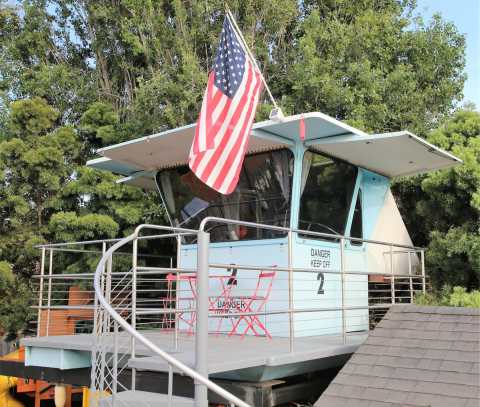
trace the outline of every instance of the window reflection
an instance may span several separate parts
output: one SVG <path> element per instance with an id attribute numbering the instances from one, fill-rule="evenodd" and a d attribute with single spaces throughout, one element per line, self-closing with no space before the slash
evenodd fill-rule
<path id="1" fill-rule="evenodd" d="M 299 228 L 304 230 L 332 234 L 344 235 L 349 210 L 357 174 L 357 168 L 347 163 L 336 160 L 308 150 L 304 156 L 301 188 L 301 197 L 299 219 Z"/>
<path id="2" fill-rule="evenodd" d="M 358 193 L 353 216 L 350 234 L 351 237 L 359 238 L 363 238 L 363 233 L 362 212 L 362 208 L 361 199 L 362 191 L 359 189 Z M 362 245 L 362 242 L 355 241 L 351 241 L 351 244 L 356 245 Z"/>
<path id="3" fill-rule="evenodd" d="M 187 165 L 158 172 L 156 179 L 166 207 L 174 225 L 188 228 L 197 229 L 204 218 L 210 216 L 288 227 L 290 220 L 290 201 L 293 170 L 293 153 L 287 149 L 251 155 L 245 158 L 238 185 L 234 192 L 229 195 L 221 195 L 201 182 L 190 170 Z M 211 242 L 233 241 L 255 239 L 264 239 L 278 237 L 285 234 L 268 230 L 248 228 L 234 225 L 212 224 L 209 228 Z M 197 237 L 187 237 L 187 243 L 194 243 Z"/>

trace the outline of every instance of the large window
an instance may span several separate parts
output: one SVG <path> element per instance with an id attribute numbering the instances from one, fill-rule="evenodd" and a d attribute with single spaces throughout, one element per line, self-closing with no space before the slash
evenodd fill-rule
<path id="1" fill-rule="evenodd" d="M 159 171 L 156 178 L 163 199 L 172 222 L 175 226 L 196 229 L 205 217 L 210 216 L 288 227 L 290 220 L 290 208 L 293 167 L 293 153 L 288 150 L 279 150 L 272 152 L 257 154 L 246 156 L 237 188 L 229 195 L 220 194 L 205 185 L 185 166 Z M 284 234 L 263 229 L 255 229 L 223 224 L 211 224 L 207 229 L 211 234 L 211 241 L 215 242 L 273 238 Z M 194 243 L 196 237 L 187 238 L 187 243 Z"/>
<path id="2" fill-rule="evenodd" d="M 332 234 L 344 235 L 357 173 L 357 167 L 322 155 L 308 150 L 304 156 L 303 164 L 299 221 L 299 228 L 304 230 Z"/>

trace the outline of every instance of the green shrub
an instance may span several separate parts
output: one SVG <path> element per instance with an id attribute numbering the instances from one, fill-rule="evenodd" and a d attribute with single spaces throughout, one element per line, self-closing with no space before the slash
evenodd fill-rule
<path id="1" fill-rule="evenodd" d="M 419 305 L 442 306 L 450 306 L 467 307 L 480 308 L 480 290 L 474 290 L 469 292 L 463 287 L 457 286 L 452 288 L 449 286 L 444 286 L 440 292 L 435 293 L 417 294 L 415 297 L 415 304 Z"/>

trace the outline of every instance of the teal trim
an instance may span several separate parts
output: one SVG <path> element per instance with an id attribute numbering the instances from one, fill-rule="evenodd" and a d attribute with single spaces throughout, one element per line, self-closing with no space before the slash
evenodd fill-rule
<path id="1" fill-rule="evenodd" d="M 301 193 L 301 185 L 303 162 L 304 155 L 306 148 L 300 140 L 296 141 L 294 150 L 292 150 L 294 154 L 294 171 L 292 184 L 292 188 L 290 226 L 292 228 L 298 228 Z"/>
<path id="2" fill-rule="evenodd" d="M 361 188 L 360 188 L 362 181 L 363 176 L 363 172 L 360 168 L 356 168 L 358 169 L 356 182 L 355 185 L 351 201 L 349 212 L 345 229 L 345 236 L 351 237 L 351 228 L 355 211 L 356 202 Z M 352 246 L 350 241 L 347 242 L 347 247 L 361 247 L 364 245 L 354 245 Z M 363 224 L 363 203 L 361 201 L 362 209 L 362 226 Z M 363 194 L 361 194 L 359 198 L 363 201 Z M 363 237 L 363 229 L 362 231 L 362 239 Z"/>
<path id="3" fill-rule="evenodd" d="M 363 236 L 364 239 L 371 239 L 376 224 L 381 210 L 384 204 L 386 194 L 388 191 L 390 186 L 390 182 L 389 178 L 380 175 L 364 169 L 361 169 L 362 175 L 361 190 L 362 188 Z"/>
<path id="4" fill-rule="evenodd" d="M 140 170 L 133 166 L 124 163 L 118 162 L 109 158 L 103 157 L 98 158 L 87 161 L 86 166 L 95 169 L 108 171 L 126 176 L 132 175 Z"/>
<path id="5" fill-rule="evenodd" d="M 89 351 L 84 351 L 45 347 L 27 346 L 25 349 L 25 366 L 31 366 L 55 368 L 63 370 L 91 367 L 91 355 Z"/>

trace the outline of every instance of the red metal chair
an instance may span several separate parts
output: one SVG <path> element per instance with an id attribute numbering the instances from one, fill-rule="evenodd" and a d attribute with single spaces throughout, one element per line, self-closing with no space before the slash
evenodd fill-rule
<path id="1" fill-rule="evenodd" d="M 233 287 L 233 284 L 229 284 L 229 280 L 231 279 L 231 275 L 213 275 L 209 276 L 209 280 L 218 280 L 219 284 L 219 293 L 214 295 L 209 295 L 208 302 L 209 300 L 209 313 L 218 314 L 223 314 L 228 313 L 228 308 L 231 301 L 231 291 Z M 190 286 L 194 299 L 198 298 L 197 297 L 196 276 L 189 280 Z M 219 316 L 217 326 L 215 333 L 217 334 L 221 333 L 221 328 L 224 318 Z M 192 325 L 194 325 L 196 321 L 196 315 L 194 312 L 192 321 Z"/>
<path id="2" fill-rule="evenodd" d="M 264 310 L 265 306 L 268 301 L 271 294 L 274 279 L 277 274 L 273 270 L 268 272 L 260 272 L 256 286 L 251 296 L 247 296 L 243 298 L 244 300 L 242 307 L 237 306 L 237 310 L 240 314 L 232 329 L 229 334 L 229 336 L 235 334 L 241 322 L 245 321 L 246 327 L 241 335 L 242 339 L 250 329 L 253 332 L 255 336 L 260 336 L 256 329 L 261 330 L 270 339 L 272 338 L 268 330 L 259 318 L 259 314 Z M 249 315 L 241 315 L 244 314 L 252 313 Z"/>
<path id="3" fill-rule="evenodd" d="M 193 286 L 192 281 L 196 280 L 196 275 L 191 273 L 187 274 L 179 274 L 169 273 L 166 278 L 167 284 L 167 295 L 163 302 L 165 310 L 170 309 L 178 311 L 179 303 L 184 307 L 184 311 L 175 315 L 173 321 L 178 322 L 183 321 L 187 326 L 188 333 L 193 333 L 196 319 L 194 309 L 196 300 L 195 295 L 191 295 L 183 296 L 179 294 L 179 283 L 186 280 L 189 284 L 191 290 Z M 163 321 L 164 326 L 167 326 L 173 328 L 172 320 L 169 320 L 169 314 L 164 314 Z"/>

